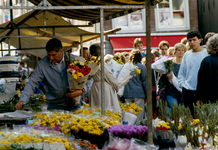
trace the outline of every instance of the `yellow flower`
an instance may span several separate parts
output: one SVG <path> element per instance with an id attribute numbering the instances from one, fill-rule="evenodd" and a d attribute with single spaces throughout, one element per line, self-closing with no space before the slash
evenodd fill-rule
<path id="1" fill-rule="evenodd" d="M 182 125 L 179 125 L 178 128 L 180 131 L 182 129 Z"/>
<path id="2" fill-rule="evenodd" d="M 84 75 L 80 72 L 78 72 L 77 75 L 79 77 L 83 77 Z"/>
<path id="3" fill-rule="evenodd" d="M 76 79 L 78 78 L 76 74 L 72 73 L 73 78 Z"/>
<path id="4" fill-rule="evenodd" d="M 84 63 L 80 61 L 80 65 L 84 65 Z"/>
<path id="5" fill-rule="evenodd" d="M 141 73 L 141 69 L 136 69 L 135 72 L 136 76 L 137 75 Z"/>
<path id="6" fill-rule="evenodd" d="M 121 58 L 117 60 L 118 59 L 114 58 L 115 61 L 120 64 L 124 65 L 124 63 L 123 63 Z"/>

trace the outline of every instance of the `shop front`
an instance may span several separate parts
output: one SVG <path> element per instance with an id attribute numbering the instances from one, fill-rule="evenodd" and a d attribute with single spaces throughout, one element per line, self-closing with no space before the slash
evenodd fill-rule
<path id="1" fill-rule="evenodd" d="M 113 49 L 113 53 L 122 52 L 127 51 L 125 52 L 130 52 L 133 48 L 134 39 L 137 38 L 141 38 L 143 41 L 143 48 L 146 52 L 146 35 L 144 34 L 120 34 L 118 35 L 110 35 L 108 36 L 112 45 Z M 158 46 L 160 42 L 164 40 L 169 42 L 170 47 L 174 47 L 175 44 L 180 42 L 182 38 L 186 37 L 187 32 L 181 32 L 179 33 L 151 33 L 151 49 L 159 49 Z"/>

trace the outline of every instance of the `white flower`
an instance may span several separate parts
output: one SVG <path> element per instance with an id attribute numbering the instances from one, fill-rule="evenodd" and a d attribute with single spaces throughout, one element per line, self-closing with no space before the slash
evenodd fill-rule
<path id="1" fill-rule="evenodd" d="M 179 146 L 184 147 L 187 145 L 187 139 L 186 135 L 179 135 L 177 141 L 179 145 Z"/>

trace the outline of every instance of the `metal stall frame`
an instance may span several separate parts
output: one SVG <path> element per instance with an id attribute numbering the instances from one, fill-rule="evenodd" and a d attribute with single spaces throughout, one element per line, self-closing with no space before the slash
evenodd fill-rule
<path id="1" fill-rule="evenodd" d="M 102 5 L 90 6 L 53 6 L 46 0 L 42 0 L 41 3 L 37 6 L 12 6 L 12 0 L 10 0 L 10 6 L 0 6 L 0 9 L 10 9 L 11 17 L 11 27 L 1 27 L 0 30 L 3 29 L 16 29 L 39 28 L 44 28 L 44 33 L 46 33 L 46 28 L 52 28 L 53 30 L 53 35 L 50 37 L 61 36 L 78 36 L 78 34 L 55 35 L 55 28 L 79 27 L 90 27 L 90 25 L 83 25 L 57 26 L 46 26 L 45 15 L 46 15 L 45 11 L 48 10 L 58 10 L 62 9 L 66 10 L 73 9 L 99 9 L 100 13 L 100 38 L 101 54 L 101 58 L 105 57 L 104 56 L 104 23 L 104 9 L 142 9 L 146 8 L 146 41 L 147 53 L 146 57 L 147 61 L 147 94 L 148 110 L 147 114 L 148 122 L 148 142 L 149 144 L 153 144 L 152 122 L 152 103 L 151 72 L 151 55 L 150 50 L 149 52 L 151 46 L 150 41 L 150 9 L 151 1 L 149 0 L 145 0 L 145 5 L 110 5 L 106 6 Z M 13 26 L 13 9 L 26 9 L 39 10 L 43 10 L 44 14 L 44 26 L 19 27 L 17 27 Z M 104 59 L 101 59 L 101 112 L 103 117 L 105 114 L 105 100 L 104 73 Z M 0 38 L 3 38 L 0 42 L 2 46 L 2 43 L 7 37 L 9 41 L 9 44 L 8 42 L 9 47 L 8 51 L 10 52 L 10 38 L 18 38 L 39 37 L 43 37 L 41 36 L 33 36 L 29 35 L 31 36 L 0 36 Z M 82 38 L 83 34 L 81 34 L 81 44 L 81 49 L 83 45 L 82 40 Z M 99 35 L 99 33 L 93 33 L 95 34 L 90 34 L 93 35 Z"/>

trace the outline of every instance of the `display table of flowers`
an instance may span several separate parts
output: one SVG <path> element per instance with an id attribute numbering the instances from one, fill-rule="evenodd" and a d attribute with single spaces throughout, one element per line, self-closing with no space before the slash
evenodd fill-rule
<path id="1" fill-rule="evenodd" d="M 74 137 L 70 137 L 65 135 L 59 131 L 52 130 L 46 127 L 38 126 L 17 126 L 19 127 L 15 126 L 14 127 L 13 131 L 7 128 L 1 129 L 0 134 L 0 149 L 3 150 L 55 150 L 80 150 L 85 149 L 96 150 L 98 146 L 87 141 L 75 139 Z"/>
<path id="2" fill-rule="evenodd" d="M 81 109 L 74 112 L 66 112 L 62 111 L 56 112 L 47 111 L 47 112 L 36 113 L 34 116 L 33 121 L 30 125 L 41 125 L 50 127 L 52 129 L 58 129 L 60 126 L 60 130 L 66 135 L 73 135 L 78 139 L 86 139 L 90 141 L 91 143 L 96 144 L 99 146 L 97 147 L 102 147 L 107 140 L 109 139 L 107 128 L 112 125 L 117 125 L 121 123 L 121 116 L 120 112 L 116 112 L 109 110 L 108 109 L 105 113 L 105 117 L 102 117 L 100 108 L 95 109 L 89 108 L 83 108 L 85 109 Z"/>

